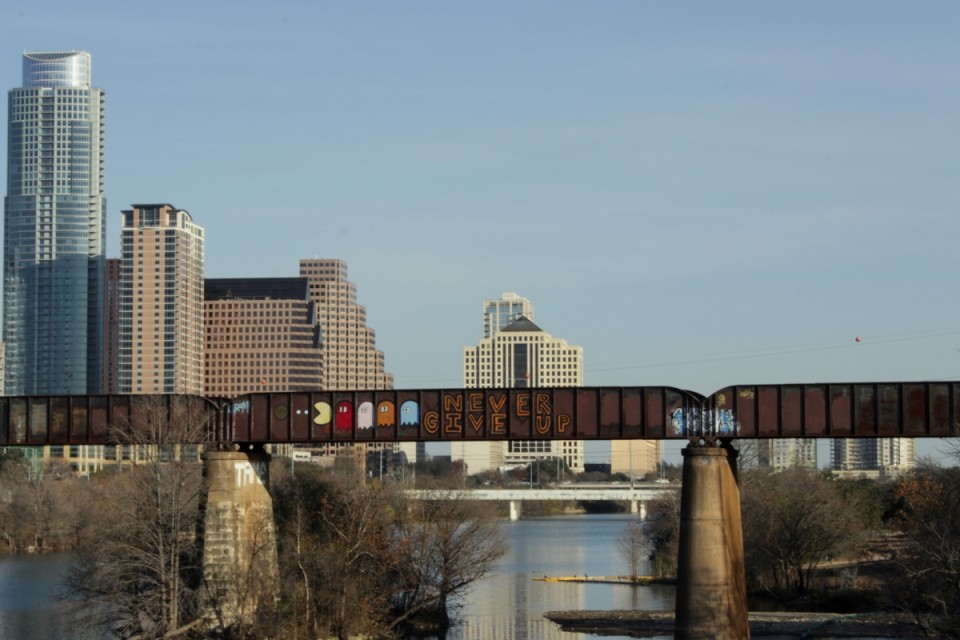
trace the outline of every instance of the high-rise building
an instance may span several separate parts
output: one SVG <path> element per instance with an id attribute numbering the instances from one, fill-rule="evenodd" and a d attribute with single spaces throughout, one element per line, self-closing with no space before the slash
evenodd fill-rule
<path id="1" fill-rule="evenodd" d="M 383 352 L 376 349 L 375 331 L 366 325 L 366 309 L 357 302 L 356 285 L 347 279 L 347 266 L 345 261 L 338 259 L 302 259 L 300 263 L 300 276 L 308 278 L 311 295 L 317 306 L 318 321 L 322 329 L 322 343 L 324 374 L 322 388 L 326 390 L 360 390 L 391 389 L 393 385 L 393 376 L 385 371 Z"/>
<path id="2" fill-rule="evenodd" d="M 510 388 L 583 386 L 583 347 L 570 345 L 563 339 L 555 338 L 522 315 L 498 331 L 490 338 L 483 338 L 476 347 L 464 347 L 464 387 L 469 388 Z M 501 469 L 524 465 L 536 460 L 561 458 L 574 472 L 583 472 L 584 446 L 582 440 L 538 440 L 534 441 L 513 441 L 506 443 L 487 442 L 453 443 L 451 456 L 455 459 L 463 459 L 470 474 L 492 469 Z"/>
<path id="3" fill-rule="evenodd" d="M 506 292 L 498 299 L 488 299 L 483 302 L 483 338 L 492 338 L 500 330 L 522 316 L 531 321 L 535 320 L 534 307 L 531 301 L 513 292 Z"/>
<path id="4" fill-rule="evenodd" d="M 233 279 L 209 279 L 205 280 L 204 309 L 205 340 L 204 393 L 209 396 L 232 397 L 253 392 L 309 391 L 320 389 L 322 377 L 322 355 L 320 347 L 320 331 L 316 321 L 315 305 L 309 294 L 308 281 L 304 278 L 237 278 Z"/>
<path id="5" fill-rule="evenodd" d="M 4 216 L 4 249 L 3 334 L 7 357 L 5 393 L 9 394 L 76 394 L 99 393 L 101 385 L 104 267 L 106 216 L 103 173 L 104 127 L 104 91 L 91 86 L 91 56 L 86 52 L 24 52 L 22 86 L 8 91 L 7 193 Z"/>
<path id="6" fill-rule="evenodd" d="M 190 214 L 169 204 L 138 204 L 123 212 L 121 282 L 120 287 L 118 388 L 121 393 L 201 394 L 203 390 L 203 361 L 204 229 L 193 222 Z"/>
<path id="7" fill-rule="evenodd" d="M 851 472 L 856 474 L 897 476 L 915 467 L 915 443 L 913 438 L 834 438 L 832 442 L 832 453 L 831 468 L 841 472 Z"/>
<path id="8" fill-rule="evenodd" d="M 316 304 L 318 322 L 321 328 L 321 348 L 323 355 L 323 380 L 320 388 L 327 390 L 372 390 L 393 388 L 393 375 L 385 371 L 384 354 L 376 348 L 375 331 L 367 326 L 365 306 L 358 304 L 356 285 L 347 279 L 347 264 L 344 260 L 316 258 L 300 260 L 300 276 L 308 279 L 311 296 Z M 361 445 L 330 444 L 314 448 L 313 454 L 327 459 L 347 453 L 355 457 L 360 467 L 364 466 L 368 454 L 381 451 L 404 452 L 408 461 L 415 462 L 425 457 L 425 444 L 421 442 L 373 443 Z"/>

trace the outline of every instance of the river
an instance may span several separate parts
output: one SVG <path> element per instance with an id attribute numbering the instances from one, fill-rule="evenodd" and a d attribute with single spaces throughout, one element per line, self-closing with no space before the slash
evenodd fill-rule
<path id="1" fill-rule="evenodd" d="M 496 566 L 495 571 L 472 589 L 459 613 L 464 624 L 449 635 L 449 640 L 611 640 L 616 637 L 566 633 L 542 617 L 545 611 L 581 609 L 624 609 L 669 610 L 674 606 L 673 587 L 541 582 L 533 579 L 542 576 L 599 575 L 625 575 L 629 571 L 616 550 L 616 539 L 635 515 L 580 515 L 565 517 L 533 518 L 503 523 L 510 548 Z M 71 624 L 69 614 L 57 598 L 59 585 L 69 566 L 70 555 L 48 555 L 0 558 L 0 638 L 15 640 L 49 640 L 78 637 Z"/>
<path id="2" fill-rule="evenodd" d="M 672 610 L 674 606 L 674 587 L 660 585 L 638 586 L 592 583 L 563 583 L 536 581 L 537 576 L 612 576 L 629 574 L 629 566 L 617 551 L 617 540 L 623 530 L 637 516 L 621 515 L 584 515 L 526 519 L 503 523 L 510 548 L 497 565 L 493 574 L 477 584 L 466 599 L 460 615 L 464 624 L 449 635 L 450 640 L 610 640 L 627 636 L 604 636 L 561 632 L 555 624 L 542 617 L 546 611 L 589 609 Z M 649 573 L 649 566 L 640 566 L 641 573 Z"/>

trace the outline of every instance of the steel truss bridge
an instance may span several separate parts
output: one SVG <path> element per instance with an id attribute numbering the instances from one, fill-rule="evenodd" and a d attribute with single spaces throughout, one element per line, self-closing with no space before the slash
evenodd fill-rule
<path id="1" fill-rule="evenodd" d="M 837 383 L 727 386 L 709 396 L 671 387 L 613 387 L 336 391 L 256 393 L 233 398 L 165 395 L 0 396 L 0 446 L 78 445 L 123 443 L 122 434 L 143 424 L 162 423 L 187 415 L 205 425 L 196 440 L 223 443 L 345 443 L 418 441 L 675 439 L 707 442 L 737 438 L 819 438 L 950 437 L 959 435 L 960 382 L 923 382 Z"/>

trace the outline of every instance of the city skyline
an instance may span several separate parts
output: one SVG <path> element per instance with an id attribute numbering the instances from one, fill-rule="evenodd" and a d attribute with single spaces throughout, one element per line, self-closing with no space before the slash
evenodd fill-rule
<path id="1" fill-rule="evenodd" d="M 612 4 L 600 12 L 565 3 L 515 8 L 503 22 L 506 6 L 458 7 L 301 8 L 282 2 L 268 9 L 240 2 L 228 25 L 215 22 L 212 10 L 174 7 L 115 11 L 57 3 L 9 5 L 0 10 L 1 78 L 7 89 L 17 86 L 21 50 L 89 50 L 97 66 L 95 84 L 107 90 L 108 255 L 117 255 L 120 206 L 170 199 L 201 215 L 208 232 L 208 272 L 211 277 L 291 276 L 290 256 L 328 255 L 349 261 L 397 388 L 459 386 L 458 348 L 475 340 L 475 301 L 511 289 L 535 299 L 554 332 L 575 338 L 591 354 L 586 385 L 670 385 L 708 393 L 728 384 L 873 380 L 955 379 L 960 377 L 960 335 L 950 239 L 957 233 L 956 72 L 955 5 L 931 4 L 921 13 L 905 6 L 858 3 L 788 7 L 743 3 L 723 10 L 694 2 L 689 8 Z M 171 35 L 166 47 L 141 49 L 131 44 L 148 24 Z M 90 29 L 98 21 L 123 28 Z"/>

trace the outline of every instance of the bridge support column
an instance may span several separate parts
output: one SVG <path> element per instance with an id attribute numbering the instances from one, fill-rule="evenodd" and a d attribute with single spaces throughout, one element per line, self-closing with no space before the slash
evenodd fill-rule
<path id="1" fill-rule="evenodd" d="M 631 500 L 630 505 L 630 513 L 638 515 L 640 520 L 646 520 L 646 513 L 645 502 L 641 500 Z"/>
<path id="2" fill-rule="evenodd" d="M 207 452 L 204 458 L 204 475 L 206 498 L 203 525 L 203 546 L 202 569 L 206 590 L 205 615 L 211 627 L 227 628 L 234 625 L 251 623 L 259 608 L 275 605 L 279 597 L 279 575 L 276 538 L 271 497 L 267 490 L 270 455 L 261 450 L 248 452 Z"/>
<path id="3" fill-rule="evenodd" d="M 736 475 L 736 451 L 730 446 L 700 446 L 692 443 L 683 450 L 683 474 L 675 618 L 675 638 L 683 640 L 736 640 L 749 638 L 749 632 L 739 491 Z"/>
<path id="4" fill-rule="evenodd" d="M 509 521 L 516 521 L 520 519 L 522 507 L 521 506 L 522 502 L 518 500 L 509 500 Z"/>

